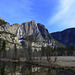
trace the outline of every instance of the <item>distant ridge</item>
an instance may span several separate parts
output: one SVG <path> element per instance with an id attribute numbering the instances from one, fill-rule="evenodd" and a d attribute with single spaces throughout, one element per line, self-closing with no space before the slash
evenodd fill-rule
<path id="1" fill-rule="evenodd" d="M 75 46 L 75 28 L 70 28 L 63 30 L 63 31 L 51 33 L 52 37 L 60 42 L 61 42 L 67 46 L 71 46 L 71 45 Z"/>

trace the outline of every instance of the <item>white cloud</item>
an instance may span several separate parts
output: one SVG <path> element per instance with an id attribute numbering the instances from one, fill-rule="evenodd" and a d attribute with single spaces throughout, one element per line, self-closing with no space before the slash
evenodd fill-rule
<path id="1" fill-rule="evenodd" d="M 54 24 L 59 26 L 60 27 L 75 27 L 75 0 L 59 0 L 59 4 L 60 2 L 59 7 L 56 8 L 58 8 L 58 12 L 49 20 L 49 24 L 51 25 Z"/>

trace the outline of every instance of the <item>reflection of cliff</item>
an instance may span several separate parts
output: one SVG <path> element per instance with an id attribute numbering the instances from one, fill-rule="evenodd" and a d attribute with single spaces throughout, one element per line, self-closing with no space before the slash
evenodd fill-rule
<path id="1" fill-rule="evenodd" d="M 22 64 L 19 65 L 18 63 L 10 63 L 4 62 L 0 62 L 0 72 L 1 74 L 0 75 L 19 75 L 17 74 L 21 72 L 21 70 Z"/>
<path id="2" fill-rule="evenodd" d="M 37 66 L 25 63 L 15 63 L 5 62 L 1 62 L 0 60 L 0 75 L 75 75 L 75 74 L 74 74 L 71 72 L 66 71 L 61 69 L 55 69 L 48 67 Z"/>
<path id="3" fill-rule="evenodd" d="M 26 75 L 33 75 L 33 74 L 37 75 L 41 74 L 40 75 L 44 74 L 42 75 L 51 75 L 49 74 L 54 75 L 56 75 L 54 74 L 58 72 L 58 70 L 54 69 L 50 69 L 43 67 L 34 66 L 26 63 L 10 63 L 4 62 L 0 62 L 0 75 L 19 75 L 17 74 Z"/>

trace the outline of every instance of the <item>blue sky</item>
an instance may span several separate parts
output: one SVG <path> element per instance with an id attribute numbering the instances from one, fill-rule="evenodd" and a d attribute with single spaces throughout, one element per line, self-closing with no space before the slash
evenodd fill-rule
<path id="1" fill-rule="evenodd" d="M 45 27 L 49 30 L 50 34 L 52 32 L 60 31 L 63 30 L 67 28 L 75 27 L 75 0 L 0 0 L 0 15 L 3 19 L 11 24 L 17 23 L 22 24 L 20 23 L 28 22 L 32 20 L 34 20 L 38 23 L 40 23 L 44 25 L 45 25 Z"/>

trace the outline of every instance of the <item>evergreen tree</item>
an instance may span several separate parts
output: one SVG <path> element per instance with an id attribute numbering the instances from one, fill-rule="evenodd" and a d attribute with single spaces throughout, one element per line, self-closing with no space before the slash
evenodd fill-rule
<path id="1" fill-rule="evenodd" d="M 43 56 L 47 55 L 44 53 L 46 52 L 45 47 L 42 46 L 41 49 L 41 55 Z"/>
<path id="2" fill-rule="evenodd" d="M 67 53 L 69 56 L 73 55 L 74 50 L 74 46 L 69 46 L 67 49 Z"/>
<path id="3" fill-rule="evenodd" d="M 14 59 L 17 59 L 17 51 L 16 44 L 14 44 Z"/>
<path id="4" fill-rule="evenodd" d="M 5 58 L 6 54 L 6 49 L 5 51 L 6 45 L 6 43 L 4 39 L 3 42 L 2 48 L 3 54 L 3 58 Z"/>
<path id="5" fill-rule="evenodd" d="M 31 46 L 28 46 L 27 52 L 28 56 L 27 58 L 29 60 L 27 61 L 32 60 L 32 51 Z"/>

